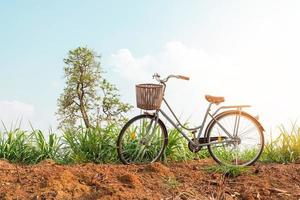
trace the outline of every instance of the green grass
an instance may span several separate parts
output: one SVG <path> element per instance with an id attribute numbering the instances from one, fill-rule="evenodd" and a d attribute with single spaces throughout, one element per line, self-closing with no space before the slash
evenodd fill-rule
<path id="1" fill-rule="evenodd" d="M 66 162 L 77 163 L 89 162 L 100 163 L 114 163 L 118 162 L 116 150 L 116 142 L 119 131 L 116 125 L 112 124 L 105 128 L 101 128 L 97 127 L 97 128 L 74 130 L 69 130 L 64 133 L 63 138 L 63 143 L 65 147 L 65 153 L 64 157 Z"/>
<path id="2" fill-rule="evenodd" d="M 188 141 L 180 134 L 178 130 L 174 129 L 172 129 L 168 131 L 169 138 L 168 136 L 168 145 L 166 148 L 165 152 L 165 156 L 167 161 L 182 161 L 191 160 L 196 158 L 200 158 L 200 159 L 209 157 L 209 153 L 208 153 L 207 149 L 202 149 L 197 153 L 196 154 L 190 151 L 188 147 Z"/>
<path id="3" fill-rule="evenodd" d="M 12 131 L 8 131 L 4 134 L 5 133 L 0 133 L 0 158 L 8 160 L 12 162 L 16 162 L 29 163 L 33 162 L 36 153 L 35 153 L 32 141 L 32 135 L 31 135 L 24 131 L 17 129 Z"/>
<path id="4" fill-rule="evenodd" d="M 240 167 L 228 165 L 213 165 L 215 166 L 210 166 L 204 169 L 206 170 L 210 173 L 218 173 L 222 174 L 227 177 L 236 177 L 248 171 L 248 168 L 246 167 Z"/>
<path id="5" fill-rule="evenodd" d="M 164 144 L 164 135 L 160 126 L 152 126 L 149 130 L 150 120 L 148 119 L 142 119 L 136 124 L 132 124 L 128 127 L 124 133 L 121 144 L 123 148 L 123 155 L 125 159 L 130 160 L 137 163 L 151 162 L 158 154 L 161 150 Z M 141 140 L 147 141 L 148 145 L 141 145 L 140 142 Z"/>
<path id="6" fill-rule="evenodd" d="M 5 132 L 0 132 L 0 158 L 8 160 L 12 162 L 24 163 L 31 164 L 37 163 L 41 161 L 46 159 L 50 159 L 58 161 L 60 148 L 62 144 L 60 142 L 60 138 L 56 136 L 56 134 L 50 132 L 48 135 L 48 140 L 45 139 L 44 135 L 41 131 L 37 130 L 30 132 L 25 131 L 18 129 L 6 130 L 5 128 Z"/>
<path id="7" fill-rule="evenodd" d="M 34 150 L 35 154 L 33 162 L 36 163 L 37 163 L 43 160 L 48 159 L 57 160 L 55 161 L 60 162 L 60 152 L 62 144 L 61 142 L 61 138 L 56 135 L 55 133 L 49 132 L 48 135 L 48 139 L 47 141 L 43 133 L 39 130 L 35 130 L 33 131 L 34 141 Z"/>
<path id="8" fill-rule="evenodd" d="M 180 182 L 175 178 L 177 177 L 168 177 L 164 179 L 165 183 L 169 189 L 175 189 L 179 187 L 180 186 Z"/>
<path id="9" fill-rule="evenodd" d="M 188 160 L 193 159 L 193 153 L 188 150 L 187 142 L 182 136 L 176 129 L 171 129 L 173 130 L 169 130 L 168 135 L 169 133 L 168 141 L 168 145 L 166 148 L 165 153 L 165 157 L 167 161 L 170 160 L 179 160 L 177 161 L 184 160 Z"/>
<path id="10" fill-rule="evenodd" d="M 282 125 L 279 129 L 279 133 L 280 133 L 278 137 L 274 139 L 271 136 L 271 140 L 265 144 L 265 148 L 260 160 L 264 162 L 286 163 L 291 163 L 296 161 L 300 159 L 300 127 L 293 123 L 290 130 L 283 126 Z"/>
<path id="11" fill-rule="evenodd" d="M 16 128 L 9 130 L 0 131 L 0 158 L 19 163 L 34 164 L 46 159 L 51 159 L 63 164 L 92 162 L 95 163 L 120 163 L 116 151 L 116 141 L 121 128 L 116 124 L 111 124 L 103 128 L 99 128 L 71 130 L 64 131 L 61 137 L 51 131 L 46 134 L 38 130 L 26 131 Z M 293 124 L 290 129 L 283 126 L 279 129 L 280 133 L 279 137 L 270 140 L 265 144 L 265 148 L 260 160 L 261 162 L 291 163 L 300 159 L 300 127 Z M 187 142 L 176 129 L 169 129 L 169 143 L 164 153 L 165 162 L 176 161 L 182 161 L 191 160 L 197 158 L 204 158 L 209 157 L 207 150 L 203 149 L 196 154 L 189 151 Z M 229 168 L 221 168 L 216 170 L 224 173 Z M 229 169 L 228 174 L 236 175 L 234 169 Z"/>

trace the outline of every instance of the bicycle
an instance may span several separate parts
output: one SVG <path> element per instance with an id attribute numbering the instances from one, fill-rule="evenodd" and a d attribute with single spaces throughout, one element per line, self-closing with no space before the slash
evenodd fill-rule
<path id="1" fill-rule="evenodd" d="M 246 166 L 254 164 L 260 156 L 264 147 L 264 137 L 263 135 L 264 129 L 257 118 L 241 110 L 244 108 L 250 107 L 250 105 L 240 105 L 224 106 L 218 107 L 213 113 L 211 110 L 213 105 L 217 106 L 225 101 L 224 97 L 218 97 L 207 95 L 205 97 L 209 104 L 201 125 L 194 128 L 188 128 L 181 123 L 164 97 L 165 92 L 168 80 L 174 78 L 185 80 L 189 80 L 189 77 L 178 75 L 170 75 L 164 79 L 161 79 L 159 74 L 154 74 L 153 77 L 159 84 L 144 84 L 136 85 L 136 89 L 137 107 L 147 111 L 142 114 L 134 117 L 127 122 L 121 130 L 117 142 L 117 150 L 119 158 L 123 164 L 128 164 L 151 163 L 159 161 L 168 143 L 168 132 L 164 123 L 160 118 L 161 114 L 188 142 L 188 146 L 189 150 L 195 153 L 199 152 L 204 146 L 207 146 L 208 151 L 211 156 L 217 163 L 225 165 L 242 166 Z M 163 101 L 175 120 L 174 121 L 160 108 Z M 204 130 L 208 116 L 212 119 Z M 185 131 L 191 132 L 193 136 L 190 139 Z M 154 112 L 147 112 L 152 109 Z M 205 135 L 202 136 L 203 130 Z"/>

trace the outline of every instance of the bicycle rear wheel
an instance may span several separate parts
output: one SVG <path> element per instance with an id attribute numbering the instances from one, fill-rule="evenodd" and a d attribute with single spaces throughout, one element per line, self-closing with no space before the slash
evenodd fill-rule
<path id="1" fill-rule="evenodd" d="M 220 164 L 238 166 L 245 166 L 252 165 L 260 156 L 263 150 L 264 142 L 263 129 L 260 124 L 255 118 L 248 114 L 244 112 L 236 111 L 227 111 L 216 116 L 216 121 L 213 119 L 207 128 L 206 134 L 208 138 L 208 142 L 213 142 L 208 147 L 209 152 L 215 161 Z M 226 131 L 234 137 L 230 138 L 226 133 Z"/>
<path id="2" fill-rule="evenodd" d="M 119 135 L 117 143 L 117 147 L 118 155 L 122 163 L 127 164 L 152 163 L 158 161 L 162 154 L 168 142 L 167 130 L 165 126 L 162 121 L 154 116 L 150 115 L 139 115 L 128 121 L 122 129 Z"/>

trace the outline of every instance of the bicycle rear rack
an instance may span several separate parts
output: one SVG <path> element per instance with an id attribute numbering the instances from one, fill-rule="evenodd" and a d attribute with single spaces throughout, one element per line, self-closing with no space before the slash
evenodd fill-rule
<path id="1" fill-rule="evenodd" d="M 212 115 L 213 116 L 214 116 L 221 110 L 228 109 L 232 109 L 234 108 L 238 110 L 238 111 L 242 111 L 243 108 L 248 108 L 252 106 L 250 105 L 233 105 L 231 106 L 222 106 L 217 109 Z"/>

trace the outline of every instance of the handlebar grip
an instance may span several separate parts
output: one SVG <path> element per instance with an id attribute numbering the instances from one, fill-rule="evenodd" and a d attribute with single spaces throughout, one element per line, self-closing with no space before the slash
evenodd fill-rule
<path id="1" fill-rule="evenodd" d="M 179 79 L 186 80 L 190 80 L 190 78 L 185 76 L 179 75 L 179 77 L 178 75 Z"/>

